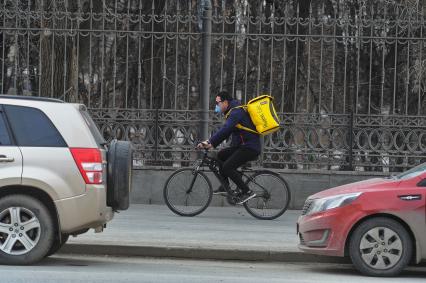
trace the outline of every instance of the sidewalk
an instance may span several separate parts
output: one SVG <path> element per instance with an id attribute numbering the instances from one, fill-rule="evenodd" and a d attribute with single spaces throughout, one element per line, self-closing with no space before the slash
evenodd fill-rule
<path id="1" fill-rule="evenodd" d="M 69 242 L 61 249 L 60 253 L 97 254 L 116 256 L 137 256 L 172 257 L 229 260 L 256 260 L 279 261 L 340 261 L 343 259 L 322 257 L 302 253 L 297 249 L 298 241 L 296 233 L 296 222 L 301 211 L 290 210 L 278 219 L 270 221 L 257 220 L 247 213 L 243 207 L 210 207 L 200 215 L 195 217 L 185 217 L 177 216 L 165 206 L 151 205 L 132 205 L 129 210 L 116 215 L 112 222 L 108 223 L 103 233 L 96 234 L 92 231 L 74 238 L 70 238 Z"/>

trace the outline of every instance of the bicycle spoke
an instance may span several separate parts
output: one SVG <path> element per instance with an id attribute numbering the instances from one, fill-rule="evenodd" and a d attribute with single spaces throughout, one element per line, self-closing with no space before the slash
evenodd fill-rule
<path id="1" fill-rule="evenodd" d="M 182 190 L 182 192 L 186 192 L 187 188 L 186 188 L 184 183 L 183 182 L 184 179 L 182 178 L 180 178 L 179 186 Z"/>
<path id="2" fill-rule="evenodd" d="M 188 206 L 188 200 L 190 196 L 187 194 L 185 198 L 185 206 Z"/>

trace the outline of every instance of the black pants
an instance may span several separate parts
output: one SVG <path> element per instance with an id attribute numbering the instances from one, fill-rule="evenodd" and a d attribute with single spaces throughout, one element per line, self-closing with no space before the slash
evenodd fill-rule
<path id="1" fill-rule="evenodd" d="M 259 155 L 257 151 L 247 148 L 237 147 L 229 147 L 231 148 L 226 148 L 218 152 L 218 158 L 222 163 L 220 174 L 225 178 L 225 182 L 229 178 L 241 189 L 243 193 L 248 191 L 249 189 L 244 182 L 241 175 L 237 172 L 237 168 L 249 161 L 256 160 Z"/>

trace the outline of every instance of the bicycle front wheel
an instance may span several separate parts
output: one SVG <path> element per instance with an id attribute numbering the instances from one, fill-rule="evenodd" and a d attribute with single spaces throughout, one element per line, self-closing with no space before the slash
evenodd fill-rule
<path id="1" fill-rule="evenodd" d="M 258 171 L 247 180 L 247 185 L 249 186 L 250 190 L 256 193 L 256 197 L 244 203 L 245 209 L 253 216 L 258 219 L 265 220 L 270 220 L 275 219 L 282 215 L 287 209 L 290 202 L 290 191 L 286 182 L 279 174 L 269 171 Z"/>
<path id="2" fill-rule="evenodd" d="M 175 171 L 168 179 L 164 187 L 163 194 L 166 205 L 175 213 L 181 216 L 195 216 L 203 212 L 209 205 L 212 199 L 212 187 L 210 182 L 206 175 L 202 172 L 197 171 L 191 168 L 185 168 Z"/>

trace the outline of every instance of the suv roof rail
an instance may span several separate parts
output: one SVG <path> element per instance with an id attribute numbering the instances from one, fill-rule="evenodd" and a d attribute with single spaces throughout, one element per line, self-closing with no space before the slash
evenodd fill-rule
<path id="1" fill-rule="evenodd" d="M 64 103 L 64 101 L 59 99 L 54 98 L 38 97 L 30 96 L 12 95 L 0 95 L 0 99 L 12 99 L 27 100 L 36 101 L 49 102 L 60 103 Z"/>

